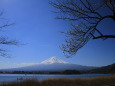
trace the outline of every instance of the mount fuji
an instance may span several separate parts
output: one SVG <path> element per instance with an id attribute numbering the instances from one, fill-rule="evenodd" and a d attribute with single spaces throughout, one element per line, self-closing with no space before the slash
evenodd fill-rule
<path id="1" fill-rule="evenodd" d="M 60 59 L 56 57 L 52 57 L 46 60 L 41 62 L 41 64 L 53 64 L 57 63 L 64 64 L 69 64 L 69 63 Z"/>
<path id="2" fill-rule="evenodd" d="M 89 70 L 94 69 L 97 67 L 88 66 L 84 66 L 76 64 L 73 64 L 62 60 L 56 57 L 52 57 L 48 59 L 44 61 L 43 61 L 40 63 L 36 65 L 33 65 L 24 67 L 16 68 L 8 69 L 4 69 L 4 71 L 57 71 L 72 70 Z"/>

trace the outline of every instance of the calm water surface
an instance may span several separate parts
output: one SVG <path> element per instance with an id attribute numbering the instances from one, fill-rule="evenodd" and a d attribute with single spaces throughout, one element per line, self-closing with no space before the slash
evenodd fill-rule
<path id="1" fill-rule="evenodd" d="M 9 81 L 16 81 L 23 78 L 23 79 L 34 78 L 40 80 L 46 79 L 49 78 L 54 78 L 61 77 L 74 78 L 91 78 L 101 76 L 111 76 L 111 74 L 87 74 L 73 75 L 59 75 L 51 74 L 53 75 L 43 74 L 25 74 L 27 75 L 23 74 L 0 74 L 0 82 Z"/>

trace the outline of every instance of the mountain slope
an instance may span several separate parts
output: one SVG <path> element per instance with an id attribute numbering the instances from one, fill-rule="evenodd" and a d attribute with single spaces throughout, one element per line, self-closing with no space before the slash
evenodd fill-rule
<path id="1" fill-rule="evenodd" d="M 5 71 L 57 71 L 72 70 L 90 70 L 95 68 L 96 67 L 85 66 L 74 64 L 69 63 L 62 60 L 56 57 L 52 57 L 36 65 L 33 65 L 19 68 L 8 69 Z"/>
<path id="2" fill-rule="evenodd" d="M 109 73 L 114 73 L 115 75 L 115 63 L 113 63 L 113 64 L 105 66 L 95 69 L 89 71 L 89 73 L 106 73 L 104 74 Z"/>
<path id="3" fill-rule="evenodd" d="M 71 70 L 87 70 L 94 69 L 94 67 L 83 66 L 74 64 L 65 64 L 59 63 L 56 63 L 52 64 L 41 64 L 35 65 L 24 67 L 11 69 L 9 70 L 16 71 L 58 71 Z"/>

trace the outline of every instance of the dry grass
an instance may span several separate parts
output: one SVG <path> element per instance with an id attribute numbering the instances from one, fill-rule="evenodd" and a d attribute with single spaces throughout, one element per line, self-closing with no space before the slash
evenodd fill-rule
<path id="1" fill-rule="evenodd" d="M 111 76 L 100 77 L 94 78 L 75 78 L 77 79 L 73 78 L 75 79 L 63 78 L 57 78 L 53 79 L 53 78 L 46 79 L 42 81 L 39 81 L 35 79 L 31 79 L 25 80 L 21 82 L 13 82 L 7 83 L 0 85 L 1 86 L 115 86 L 115 75 Z"/>

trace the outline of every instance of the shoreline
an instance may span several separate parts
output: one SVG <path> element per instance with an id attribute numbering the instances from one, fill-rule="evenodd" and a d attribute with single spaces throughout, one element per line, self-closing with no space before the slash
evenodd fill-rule
<path id="1" fill-rule="evenodd" d="M 113 85 L 114 86 L 115 84 L 115 75 L 111 75 L 113 76 L 103 76 L 92 78 L 67 78 L 63 77 L 59 78 L 49 78 L 39 81 L 41 80 L 33 79 L 29 79 L 23 80 L 18 82 L 18 81 L 9 82 L 5 82 L 1 84 L 0 85 L 1 86 L 38 86 L 36 85 L 41 86 L 109 86 Z"/>

